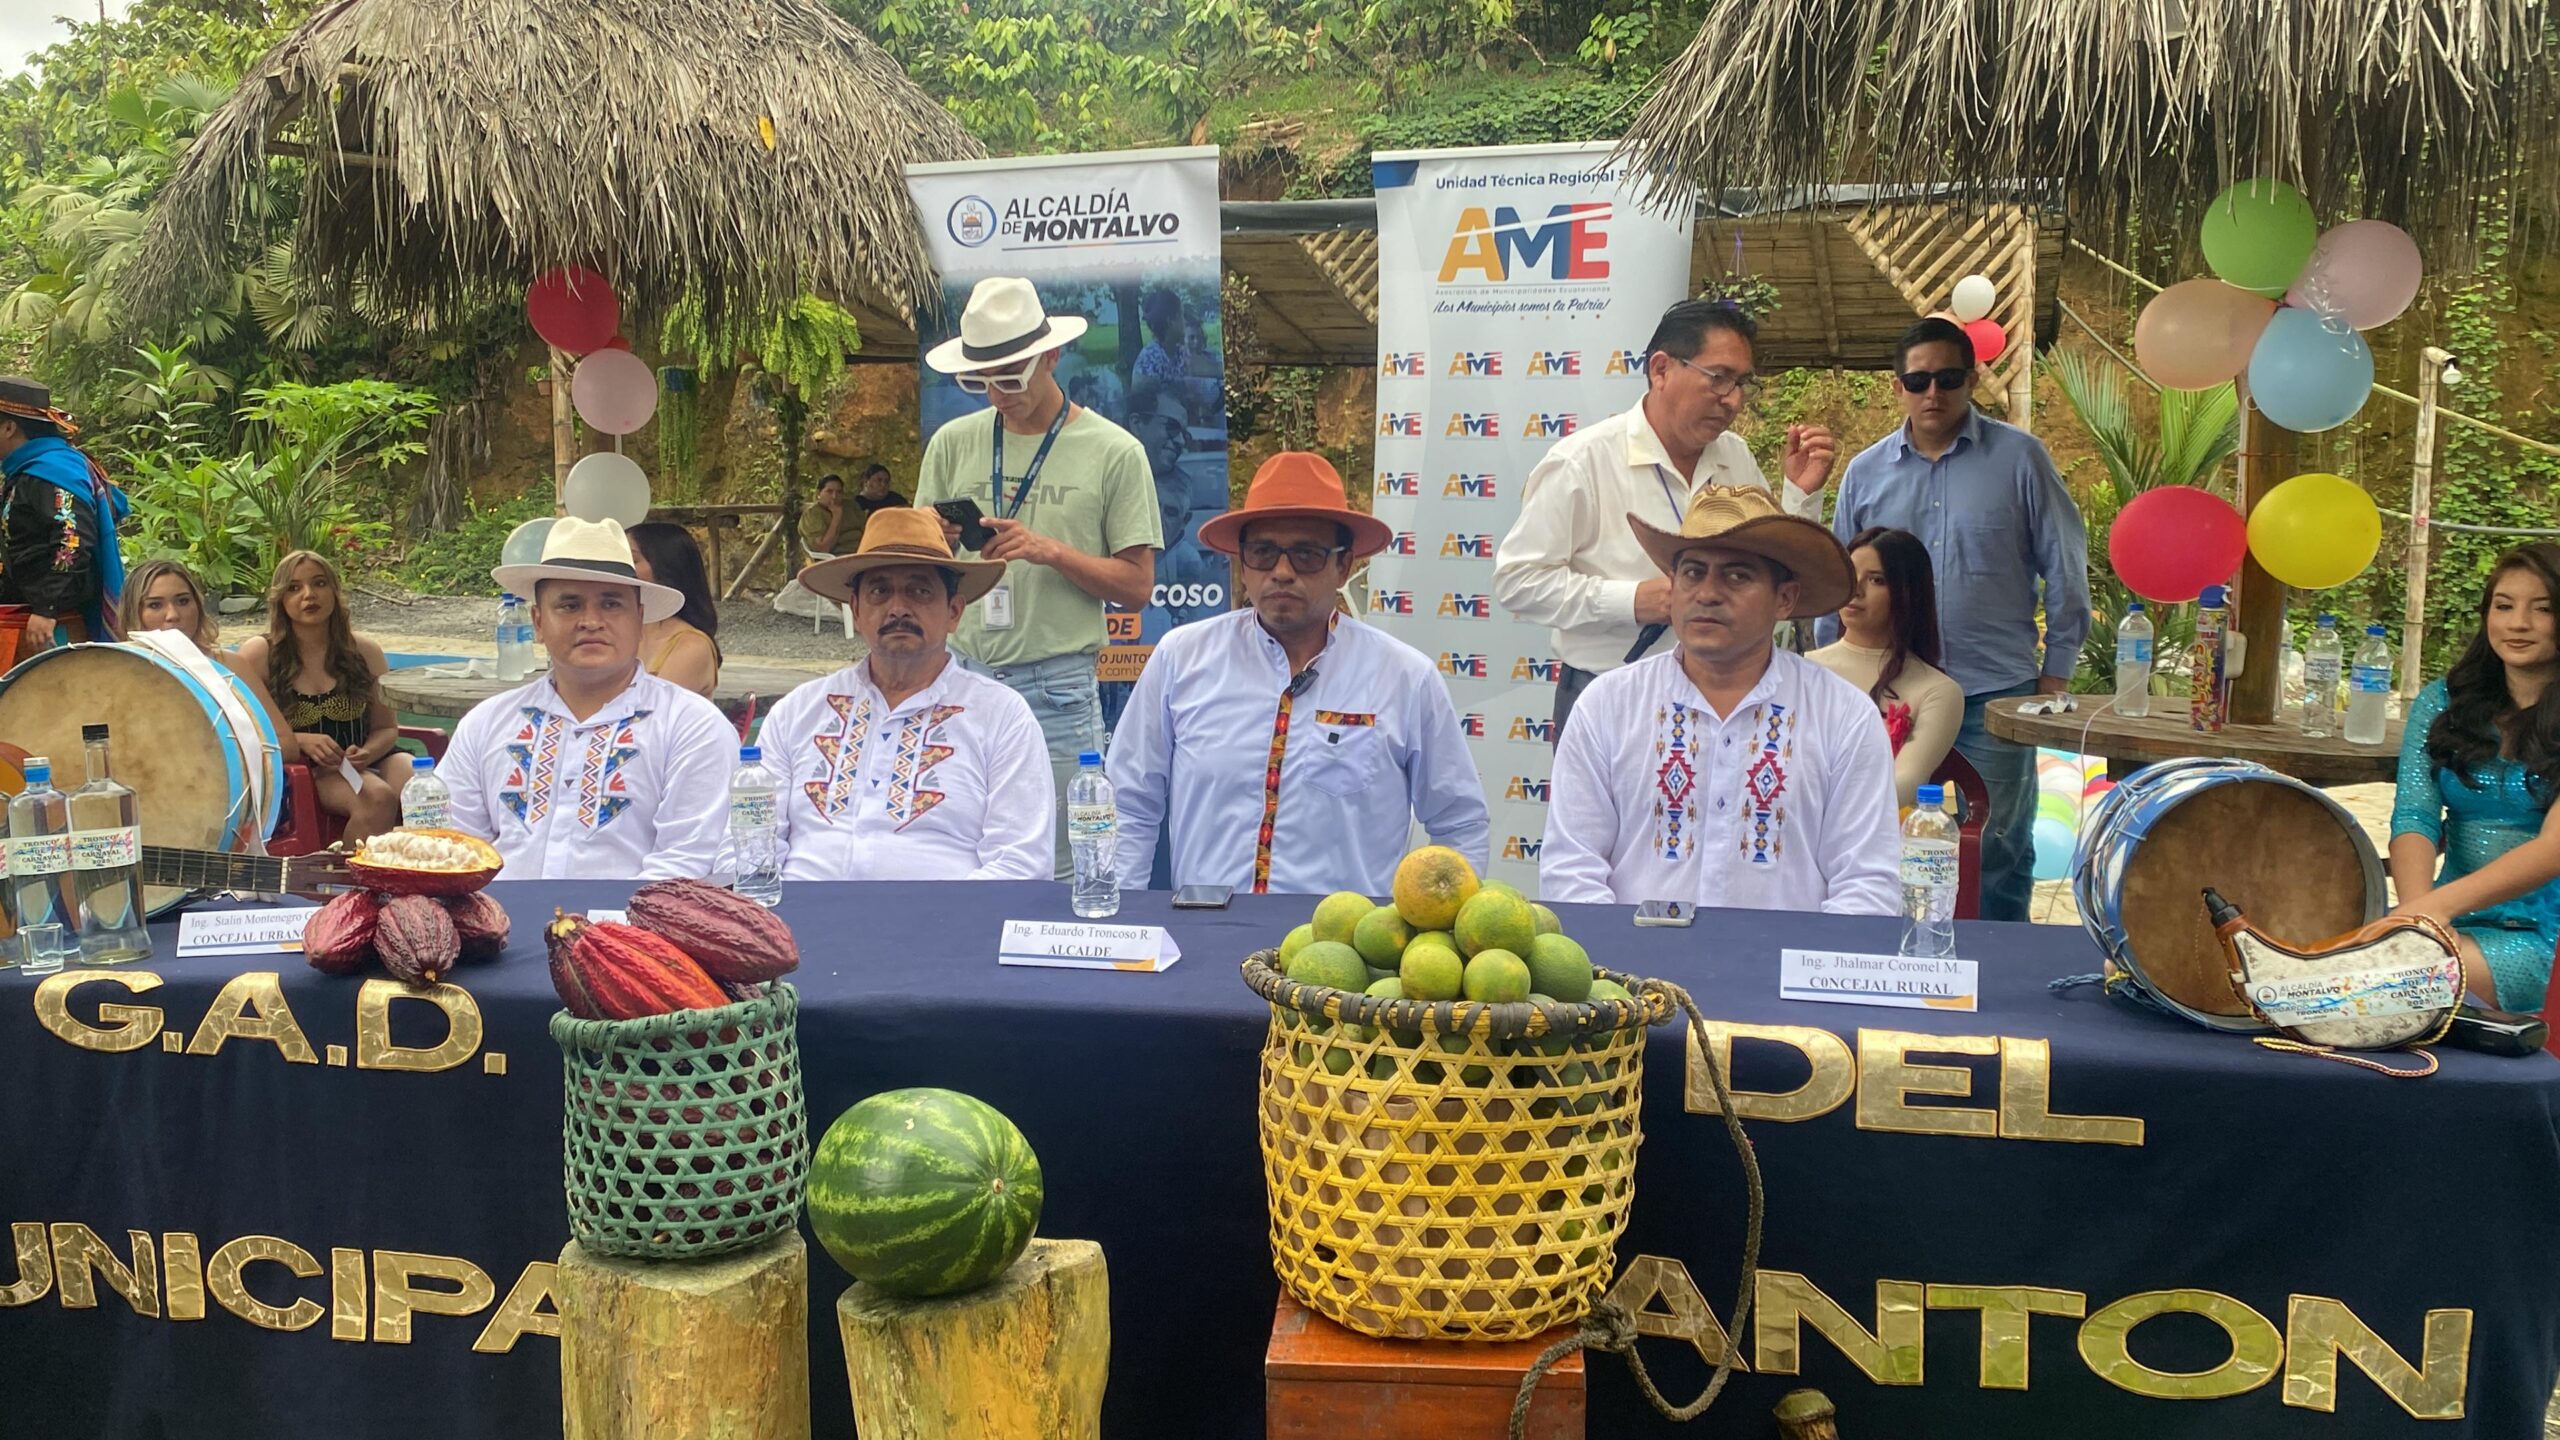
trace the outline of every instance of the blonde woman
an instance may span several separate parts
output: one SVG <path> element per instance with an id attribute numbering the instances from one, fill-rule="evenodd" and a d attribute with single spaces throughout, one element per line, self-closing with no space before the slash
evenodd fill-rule
<path id="1" fill-rule="evenodd" d="M 129 573 L 122 594 L 119 619 L 122 632 L 130 637 L 147 631 L 169 631 L 187 638 L 209 660 L 241 683 L 264 713 L 278 743 L 291 750 L 292 731 L 263 678 L 254 667 L 240 666 L 235 655 L 218 648 L 219 625 L 200 578 L 184 563 L 166 558 L 143 562 Z M 244 845 L 254 835 L 236 837 Z"/>
<path id="2" fill-rule="evenodd" d="M 396 748 L 397 720 L 378 683 L 389 665 L 380 645 L 353 634 L 337 568 L 313 551 L 295 551 L 279 561 L 267 592 L 268 632 L 242 642 L 238 665 L 262 674 L 290 726 L 287 757 L 309 765 L 321 808 L 345 818 L 344 838 L 353 843 L 398 826 L 400 789 L 410 774 L 408 757 Z M 340 766 L 353 768 L 359 783 L 351 787 Z"/>

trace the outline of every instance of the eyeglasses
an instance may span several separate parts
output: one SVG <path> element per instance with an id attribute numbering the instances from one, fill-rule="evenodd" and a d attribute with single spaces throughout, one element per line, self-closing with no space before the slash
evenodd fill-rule
<path id="1" fill-rule="evenodd" d="M 1710 394 L 1719 399 L 1732 397 L 1739 393 L 1741 399 L 1747 402 L 1757 396 L 1763 388 L 1763 381 L 1755 374 L 1736 375 L 1723 370 L 1703 367 L 1684 357 L 1672 356 L 1678 363 L 1699 373 L 1706 381 Z"/>
<path id="2" fill-rule="evenodd" d="M 1933 383 L 1940 392 L 1955 392 L 1964 389 L 1972 381 L 1972 372 L 1964 368 L 1951 367 L 1932 371 L 1917 371 L 1901 373 L 1897 378 L 1904 390 L 1915 395 L 1927 393 Z"/>
<path id="3" fill-rule="evenodd" d="M 1008 394 L 1019 394 L 1028 387 L 1038 367 L 1038 357 L 1034 356 L 1015 371 L 964 373 L 954 377 L 957 387 L 965 394 L 982 395 L 993 391 Z"/>
<path id="4" fill-rule="evenodd" d="M 1347 547 L 1301 544 L 1284 547 L 1265 542 L 1256 542 L 1243 545 L 1239 558 L 1247 568 L 1260 572 L 1274 570 L 1285 553 L 1295 574 L 1305 575 L 1315 573 L 1329 566 L 1335 557 L 1347 553 Z"/>

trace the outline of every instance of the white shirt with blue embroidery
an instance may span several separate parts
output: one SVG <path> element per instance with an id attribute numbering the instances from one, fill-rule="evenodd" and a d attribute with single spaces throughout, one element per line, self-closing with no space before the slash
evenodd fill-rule
<path id="1" fill-rule="evenodd" d="M 1889 915 L 1900 913 L 1898 816 L 1890 743 L 1869 697 L 1828 670 L 1790 652 L 1773 650 L 1768 670 L 1728 718 L 1711 709 L 1672 651 L 1602 674 L 1578 697 L 1556 754 L 1540 870 L 1541 898 L 1549 902 L 1634 904 L 1649 900 L 1690 901 L 1700 906 Z"/>
<path id="2" fill-rule="evenodd" d="M 482 702 L 461 719 L 437 772 L 449 787 L 451 827 L 492 840 L 505 860 L 499 879 L 654 879 L 710 876 L 726 831 L 728 786 L 740 747 L 736 728 L 708 699 L 641 671 L 623 691 L 582 721 L 572 715 L 547 676 Z"/>
<path id="3" fill-rule="evenodd" d="M 1057 804 L 1048 746 L 1026 702 L 1008 686 L 963 668 L 955 659 L 923 690 L 891 706 L 872 680 L 866 660 L 796 688 L 772 709 L 758 736 L 765 764 L 782 780 L 776 821 L 785 850 L 782 876 L 790 880 L 933 880 L 1050 879 Z"/>

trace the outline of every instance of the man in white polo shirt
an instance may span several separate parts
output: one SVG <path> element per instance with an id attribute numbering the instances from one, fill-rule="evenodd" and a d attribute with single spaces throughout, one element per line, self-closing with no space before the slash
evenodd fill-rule
<path id="1" fill-rule="evenodd" d="M 930 510 L 881 509 L 869 517 L 857 552 L 811 565 L 798 579 L 811 593 L 848 604 L 868 651 L 865 660 L 798 687 L 773 708 L 760 733 L 761 750 L 782 781 L 776 819 L 787 880 L 931 880 L 1048 878 L 1055 807 L 1048 751 L 1037 719 L 1014 690 L 958 664 L 946 643 L 965 609 L 999 583 L 1004 564 L 956 560 Z"/>
<path id="2" fill-rule="evenodd" d="M 1253 478 L 1243 507 L 1203 523 L 1199 540 L 1213 551 L 1240 557 L 1242 589 L 1252 608 L 1174 629 L 1152 653 L 1114 735 L 1108 764 L 1118 808 L 1120 877 L 1124 887 L 1146 886 L 1160 829 L 1169 829 L 1173 884 L 1219 884 L 1253 892 L 1386 894 L 1417 819 L 1433 840 L 1485 865 L 1490 824 L 1480 781 L 1444 683 L 1427 656 L 1340 611 L 1336 601 L 1354 563 L 1390 543 L 1390 527 L 1349 507 L 1338 472 L 1318 454 L 1284 451 L 1264 463 Z"/>
<path id="3" fill-rule="evenodd" d="M 620 524 L 565 517 L 554 523 L 537 564 L 497 566 L 492 575 L 502 591 L 531 598 L 536 635 L 553 662 L 544 677 L 480 703 L 460 721 L 437 772 L 449 788 L 451 826 L 492 840 L 504 858 L 503 879 L 706 877 L 711 873 L 726 830 L 728 783 L 738 752 L 738 731 L 708 699 L 644 672 L 638 660 L 643 625 L 675 616 L 683 603 L 680 591 L 639 580 Z"/>
<path id="4" fill-rule="evenodd" d="M 1761 384 L 1754 362 L 1755 324 L 1731 304 L 1692 299 L 1669 307 L 1646 346 L 1647 391 L 1637 406 L 1558 441 L 1526 478 L 1519 516 L 1496 550 L 1494 597 L 1512 616 L 1553 627 L 1555 653 L 1564 665 L 1552 711 L 1560 739 L 1576 698 L 1593 677 L 1653 652 L 1669 625 L 1669 585 L 1629 535 L 1623 517 L 1634 513 L 1676 528 L 1698 489 L 1710 485 L 1770 486 L 1741 437 L 1730 428 Z M 1837 452 L 1832 435 L 1821 425 L 1790 425 L 1781 451 L 1786 513 L 1819 519 L 1821 490 Z"/>

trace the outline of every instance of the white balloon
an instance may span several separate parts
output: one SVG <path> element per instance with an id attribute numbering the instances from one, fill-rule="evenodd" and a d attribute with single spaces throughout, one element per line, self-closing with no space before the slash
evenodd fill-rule
<path id="1" fill-rule="evenodd" d="M 1997 300 L 1997 289 L 1989 278 L 1978 273 L 1961 278 L 1953 289 L 1950 308 L 1960 324 L 1987 317 Z"/>
<path id="2" fill-rule="evenodd" d="M 546 516 L 526 521 L 514 529 L 503 542 L 500 560 L 501 565 L 527 565 L 539 563 L 542 548 L 555 518 Z"/>
<path id="3" fill-rule="evenodd" d="M 627 528 L 644 520 L 650 507 L 650 486 L 645 470 L 626 456 L 611 452 L 596 452 L 576 461 L 565 480 L 563 498 L 567 514 L 585 520 L 613 519 Z"/>

